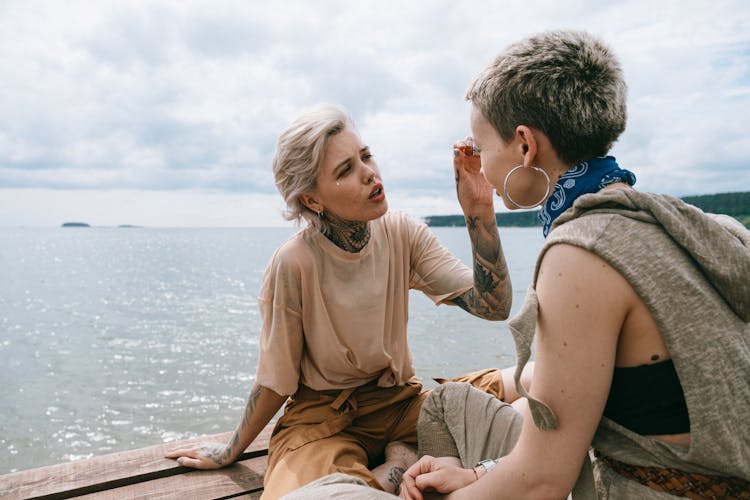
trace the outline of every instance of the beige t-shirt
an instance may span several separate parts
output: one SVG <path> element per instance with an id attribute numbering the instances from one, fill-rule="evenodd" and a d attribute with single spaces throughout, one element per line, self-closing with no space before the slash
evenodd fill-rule
<path id="1" fill-rule="evenodd" d="M 340 389 L 359 386 L 376 379 L 381 387 L 400 386 L 415 374 L 407 341 L 408 300 L 410 288 L 421 290 L 438 305 L 463 293 L 473 287 L 472 271 L 441 245 L 425 224 L 416 221 L 401 213 L 389 213 L 371 223 L 371 239 L 361 252 L 354 254 L 340 249 L 316 229 L 309 227 L 290 238 L 274 254 L 265 273 L 259 300 L 262 325 L 256 382 L 282 395 L 293 395 L 300 383 L 316 390 Z"/>

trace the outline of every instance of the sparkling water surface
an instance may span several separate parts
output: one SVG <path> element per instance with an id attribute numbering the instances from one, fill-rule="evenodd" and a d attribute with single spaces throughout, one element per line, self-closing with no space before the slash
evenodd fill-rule
<path id="1" fill-rule="evenodd" d="M 255 375 L 259 326 L 257 295 L 265 267 L 275 249 L 296 230 L 289 228 L 208 229 L 101 228 L 0 228 L 0 474 L 234 429 Z M 436 306 L 420 292 L 410 292 L 409 339 L 415 366 L 426 387 L 434 386 L 429 377 L 447 377 L 490 366 L 508 366 L 514 363 L 514 346 L 505 322 L 489 322 L 473 317 L 456 307 Z M 543 241 L 540 228 L 501 228 L 501 236 L 514 287 L 513 312 L 519 309 L 533 272 L 535 257 Z M 471 266 L 471 247 L 465 228 L 432 228 L 440 242 Z"/>

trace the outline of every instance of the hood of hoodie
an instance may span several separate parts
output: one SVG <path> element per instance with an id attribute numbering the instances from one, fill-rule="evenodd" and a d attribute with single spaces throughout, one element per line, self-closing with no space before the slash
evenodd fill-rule
<path id="1" fill-rule="evenodd" d="M 750 232 L 734 218 L 722 215 L 709 214 L 672 196 L 643 193 L 630 189 L 612 189 L 581 196 L 569 210 L 559 216 L 552 226 L 552 231 L 558 225 L 591 212 L 602 213 L 616 213 L 632 218 L 661 225 L 677 244 L 689 253 L 715 288 L 739 317 L 746 322 L 750 322 Z"/>

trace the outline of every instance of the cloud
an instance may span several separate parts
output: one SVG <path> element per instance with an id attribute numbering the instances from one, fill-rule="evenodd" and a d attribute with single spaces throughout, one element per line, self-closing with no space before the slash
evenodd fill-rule
<path id="1" fill-rule="evenodd" d="M 276 5 L 258 1 L 165 1 L 40 3 L 16 1 L 2 2 L 0 25 L 0 189 L 35 192 L 39 189 L 72 190 L 95 206 L 97 190 L 208 192 L 251 196 L 275 194 L 270 168 L 277 135 L 303 110 L 319 102 L 338 102 L 349 108 L 380 163 L 393 206 L 402 204 L 418 215 L 456 209 L 451 171 L 450 144 L 468 134 L 468 107 L 462 97 L 471 78 L 504 46 L 530 33 L 553 28 L 589 29 L 606 40 L 621 58 L 629 88 L 629 126 L 613 150 L 622 164 L 638 173 L 640 189 L 683 195 L 745 189 L 750 185 L 748 130 L 750 118 L 750 9 L 745 2 L 596 2 L 589 0 L 572 5 L 548 0 L 523 3 L 453 1 L 419 2 L 286 2 Z"/>

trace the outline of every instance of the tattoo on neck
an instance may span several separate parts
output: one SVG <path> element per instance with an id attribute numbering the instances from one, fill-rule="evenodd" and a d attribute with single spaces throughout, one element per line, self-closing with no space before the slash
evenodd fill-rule
<path id="1" fill-rule="evenodd" d="M 329 225 L 329 229 L 325 234 L 327 238 L 339 247 L 348 252 L 353 253 L 357 253 L 363 249 L 370 239 L 369 223 L 365 221 L 350 221 L 339 217 L 327 211 L 325 218 Z"/>
<path id="2" fill-rule="evenodd" d="M 389 470 L 388 477 L 389 482 L 394 485 L 396 493 L 397 491 L 398 493 L 400 484 L 401 484 L 403 475 L 406 469 L 401 467 L 395 466 Z"/>

